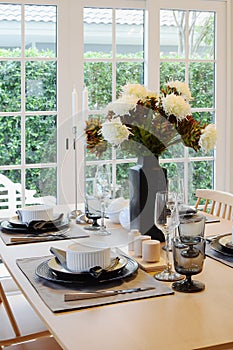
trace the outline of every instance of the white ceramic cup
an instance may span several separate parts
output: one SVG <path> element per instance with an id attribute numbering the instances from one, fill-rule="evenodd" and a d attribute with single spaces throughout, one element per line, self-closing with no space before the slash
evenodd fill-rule
<path id="1" fill-rule="evenodd" d="M 141 235 L 141 234 L 138 229 L 133 229 L 129 232 L 128 233 L 128 250 L 133 251 L 134 249 L 134 241 L 137 237 Z"/>
<path id="2" fill-rule="evenodd" d="M 134 255 L 137 257 L 141 257 L 142 255 L 142 244 L 144 241 L 151 240 L 151 237 L 148 235 L 142 235 L 138 237 L 137 236 L 134 242 Z"/>
<path id="3" fill-rule="evenodd" d="M 142 260 L 146 262 L 158 262 L 160 259 L 160 241 L 156 240 L 146 240 L 142 242 Z"/>

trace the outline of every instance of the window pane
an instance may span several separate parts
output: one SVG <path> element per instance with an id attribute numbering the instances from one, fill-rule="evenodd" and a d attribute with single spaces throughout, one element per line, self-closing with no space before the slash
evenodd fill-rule
<path id="1" fill-rule="evenodd" d="M 214 108 L 214 91 L 215 73 L 214 75 L 215 63 L 194 62 L 189 64 L 189 80 L 191 93 L 193 98 L 192 103 L 192 107 L 203 108 Z"/>
<path id="2" fill-rule="evenodd" d="M 112 63 L 102 62 L 86 62 L 84 65 L 84 79 L 85 85 L 88 89 L 88 93 L 89 101 L 88 99 L 89 109 L 96 109 L 98 110 L 105 107 L 108 103 L 112 101 Z"/>
<path id="3" fill-rule="evenodd" d="M 47 56 L 46 51 L 50 51 L 50 57 L 52 52 L 54 57 L 56 54 L 56 6 L 50 6 L 26 5 L 25 8 L 25 49 L 34 48 L 38 49 L 40 52 L 40 56 Z"/>
<path id="4" fill-rule="evenodd" d="M 136 83 L 143 84 L 144 78 L 144 64 L 140 62 L 118 62 L 116 66 L 116 73 L 117 89 L 117 94 L 118 96 L 121 91 L 122 86 L 126 84 L 127 83 Z"/>
<path id="5" fill-rule="evenodd" d="M 182 141 L 181 143 L 174 145 L 170 147 L 162 154 L 160 158 L 162 159 L 175 158 L 180 158 L 184 157 L 184 147 Z"/>
<path id="6" fill-rule="evenodd" d="M 28 169 L 26 173 L 26 187 L 27 189 L 36 190 L 36 194 L 35 196 L 39 197 L 43 197 L 52 196 L 56 198 L 56 181 L 57 173 L 56 168 L 43 168 L 41 169 L 37 168 L 35 169 Z"/>
<path id="7" fill-rule="evenodd" d="M 120 9 L 122 10 L 116 10 L 116 43 L 117 57 L 123 57 L 130 54 L 131 58 L 136 58 L 140 52 L 141 59 L 143 56 L 143 40 L 144 36 L 143 23 L 144 18 L 143 10 L 126 10 Z"/>
<path id="8" fill-rule="evenodd" d="M 21 75 L 20 77 L 21 71 L 21 63 L 16 61 L 8 61 L 4 62 L 0 62 L 0 92 L 1 90 L 0 97 L 0 112 L 13 112 L 21 110 Z"/>
<path id="9" fill-rule="evenodd" d="M 189 16 L 189 43 L 190 47 L 189 52 L 190 58 L 194 58 L 213 59 L 215 54 L 215 47 L 214 43 L 215 39 L 215 16 L 213 12 L 206 12 L 190 11 Z"/>
<path id="10" fill-rule="evenodd" d="M 197 112 L 193 113 L 193 115 L 196 120 L 201 122 L 203 126 L 205 123 L 208 124 L 215 123 L 215 114 L 210 112 Z M 211 150 L 207 152 L 202 149 L 197 152 L 196 153 L 193 149 L 189 148 L 189 156 L 192 157 L 205 157 L 214 156 L 214 150 Z"/>
<path id="11" fill-rule="evenodd" d="M 167 176 L 168 180 L 170 178 L 176 177 L 183 178 L 184 176 L 184 162 L 174 163 L 175 162 L 171 163 L 162 163 L 161 166 L 167 170 Z"/>
<path id="12" fill-rule="evenodd" d="M 26 111 L 41 111 L 56 110 L 56 62 L 38 61 L 30 61 L 26 63 Z"/>
<path id="13" fill-rule="evenodd" d="M 189 176 L 188 180 L 189 184 L 188 192 L 189 198 L 189 203 L 191 204 L 195 204 L 196 198 L 195 196 L 195 192 L 197 188 L 209 188 L 209 189 L 213 188 L 213 180 L 214 162 L 212 161 L 197 161 L 195 162 L 190 162 L 189 165 Z"/>
<path id="14" fill-rule="evenodd" d="M 0 165 L 6 165 L 21 164 L 21 120 L 20 116 L 12 116 L 4 117 L 0 116 L 0 145 L 1 143 L 0 152 Z"/>
<path id="15" fill-rule="evenodd" d="M 185 49 L 186 51 L 185 45 L 186 39 L 185 41 L 186 20 L 185 11 L 169 10 L 161 10 L 160 13 L 160 58 L 183 58 L 185 55 Z"/>
<path id="16" fill-rule="evenodd" d="M 105 54 L 109 54 L 112 53 L 112 10 L 110 9 L 88 8 L 84 8 L 84 53 L 89 53 L 89 57 L 95 57 L 96 52 L 102 53 L 102 57 L 105 57 Z"/>
<path id="17" fill-rule="evenodd" d="M 30 116 L 26 118 L 26 163 L 41 163 L 56 162 L 56 116 Z"/>
<path id="18" fill-rule="evenodd" d="M 127 163 L 125 164 L 117 164 L 116 171 L 117 180 L 116 187 L 116 197 L 120 197 L 121 196 L 125 198 L 129 198 L 129 179 L 128 181 L 129 168 L 135 165 L 134 163 Z"/>
<path id="19" fill-rule="evenodd" d="M 21 5 L 4 4 L 0 4 L 0 57 L 19 57 L 21 54 Z"/>
<path id="20" fill-rule="evenodd" d="M 185 81 L 185 64 L 180 62 L 161 62 L 160 65 L 160 78 L 161 86 L 165 85 L 163 84 L 165 83 L 172 80 L 176 80 Z"/>

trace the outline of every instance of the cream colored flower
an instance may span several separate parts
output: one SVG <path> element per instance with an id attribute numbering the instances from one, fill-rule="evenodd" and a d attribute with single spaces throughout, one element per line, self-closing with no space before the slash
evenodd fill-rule
<path id="1" fill-rule="evenodd" d="M 122 92 L 123 90 L 122 96 L 128 96 L 128 95 L 137 97 L 137 99 L 142 99 L 146 98 L 146 97 L 148 93 L 147 89 L 143 86 L 139 84 L 127 84 L 122 87 Z"/>
<path id="2" fill-rule="evenodd" d="M 123 96 L 111 103 L 107 106 L 107 111 L 112 111 L 117 115 L 121 115 L 128 114 L 130 109 L 131 110 L 134 109 L 138 100 L 138 98 L 137 97 L 128 95 L 129 96 Z"/>
<path id="3" fill-rule="evenodd" d="M 170 94 L 165 97 L 162 98 L 162 104 L 166 114 L 171 115 L 175 115 L 178 119 L 182 119 L 191 114 L 191 110 L 190 105 L 186 102 L 182 96 L 178 96 L 174 94 Z"/>
<path id="4" fill-rule="evenodd" d="M 113 119 L 102 124 L 102 129 L 101 131 L 104 138 L 107 141 L 113 145 L 116 146 L 120 145 L 123 141 L 128 139 L 128 138 L 131 133 L 127 127 L 121 123 L 121 121 L 119 117 L 114 119 Z"/>
<path id="5" fill-rule="evenodd" d="M 159 98 L 159 94 L 155 92 L 151 91 L 148 90 L 147 94 L 149 95 L 147 95 L 149 99 L 152 98 L 154 98 L 158 100 Z"/>
<path id="6" fill-rule="evenodd" d="M 175 80 L 177 81 L 172 81 L 167 83 L 166 85 L 168 85 L 173 88 L 173 87 L 176 88 L 177 92 L 182 96 L 188 101 L 190 101 L 192 98 L 191 93 L 187 84 L 183 82 L 179 81 Z"/>
<path id="7" fill-rule="evenodd" d="M 200 138 L 199 143 L 202 148 L 207 151 L 213 149 L 215 145 L 217 138 L 217 133 L 214 124 L 209 124 L 202 130 L 202 134 Z"/>

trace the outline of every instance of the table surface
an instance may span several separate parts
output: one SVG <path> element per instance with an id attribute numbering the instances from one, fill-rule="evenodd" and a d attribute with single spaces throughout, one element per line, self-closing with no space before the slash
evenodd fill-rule
<path id="1" fill-rule="evenodd" d="M 122 349 L 133 350 L 151 350 L 158 349 L 187 350 L 233 342 L 233 269 L 208 257 L 205 260 L 203 272 L 193 278 L 204 282 L 206 287 L 203 292 L 191 294 L 179 293 L 172 295 L 126 302 L 81 310 L 72 311 L 55 314 L 51 312 L 25 277 L 16 264 L 16 259 L 20 258 L 50 255 L 49 249 L 51 245 L 64 249 L 71 244 L 70 240 L 6 246 L 0 238 L 0 250 L 2 258 L 16 282 L 28 300 L 62 347 L 69 350 L 79 349 L 92 350 L 103 350 L 107 349 L 116 350 Z M 206 224 L 206 236 L 231 231 L 233 222 L 221 219 L 221 222 Z M 127 239 L 127 232 L 114 225 L 112 236 L 99 239 L 106 240 L 114 245 L 118 242 L 124 243 Z M 75 224 L 74 230 L 81 230 Z M 164 282 L 168 287 L 172 284 Z"/>

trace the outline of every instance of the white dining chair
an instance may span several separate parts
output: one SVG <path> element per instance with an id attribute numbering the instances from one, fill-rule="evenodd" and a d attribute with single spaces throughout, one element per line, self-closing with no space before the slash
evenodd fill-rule
<path id="1" fill-rule="evenodd" d="M 233 210 L 232 212 L 233 204 L 233 194 L 226 192 L 216 190 L 206 189 L 198 189 L 196 190 L 196 194 L 197 200 L 195 206 L 196 209 L 200 209 L 215 216 L 226 219 L 231 220 L 233 219 Z"/>
<path id="2" fill-rule="evenodd" d="M 12 350 L 25 349 L 51 349 L 58 350 L 62 349 L 52 336 L 49 331 L 22 294 L 12 280 L 11 276 L 8 275 L 0 278 L 0 318 L 1 322 L 0 331 L 0 349 L 10 349 L 14 345 Z M 33 341 L 30 346 L 34 346 L 29 348 L 29 341 Z"/>

